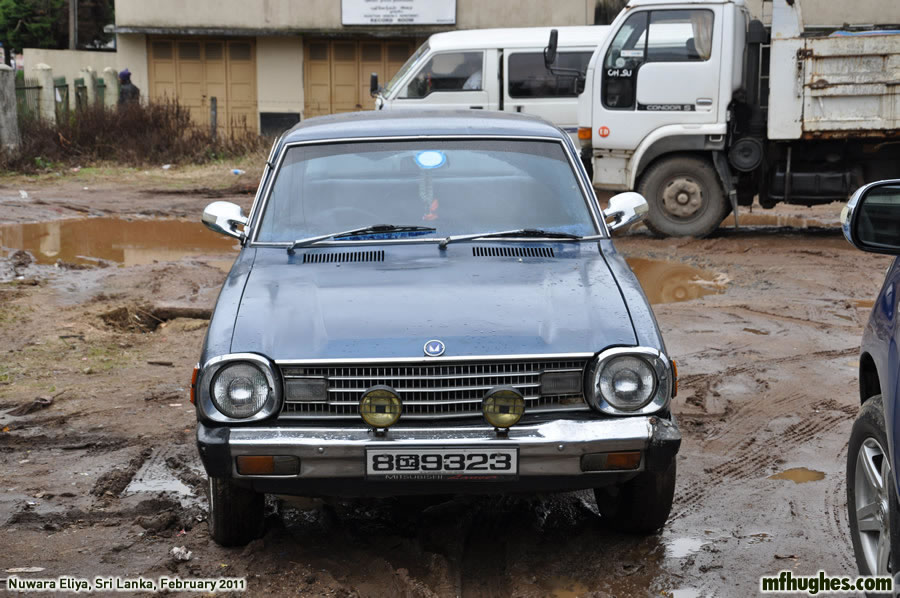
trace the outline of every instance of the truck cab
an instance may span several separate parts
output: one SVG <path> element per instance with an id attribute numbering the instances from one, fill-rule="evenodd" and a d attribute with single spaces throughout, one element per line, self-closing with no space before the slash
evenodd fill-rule
<path id="1" fill-rule="evenodd" d="M 537 115 L 565 130 L 574 138 L 577 127 L 577 96 L 576 77 L 571 74 L 553 74 L 544 66 L 543 49 L 551 28 L 512 28 L 445 32 L 432 35 L 384 87 L 374 86 L 375 110 L 406 109 L 462 109 L 495 110 Z M 559 27 L 559 65 L 583 74 L 597 46 L 604 38 L 610 27 L 605 26 Z"/>
<path id="2" fill-rule="evenodd" d="M 773 0 L 771 28 L 752 18 L 743 0 L 632 0 L 612 23 L 609 35 L 599 44 L 587 68 L 578 105 L 578 138 L 595 187 L 611 190 L 637 190 L 647 198 L 650 210 L 645 224 L 654 232 L 666 236 L 706 236 L 740 205 L 751 205 L 756 198 L 764 209 L 781 202 L 810 205 L 844 200 L 860 184 L 897 175 L 900 149 L 893 141 L 900 123 L 895 107 L 896 66 L 900 58 L 900 35 L 895 31 L 879 31 L 870 26 L 841 31 L 804 30 L 800 0 Z"/>

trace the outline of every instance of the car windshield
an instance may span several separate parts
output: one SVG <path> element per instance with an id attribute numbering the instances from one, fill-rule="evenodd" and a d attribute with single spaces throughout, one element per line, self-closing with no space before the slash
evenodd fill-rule
<path id="1" fill-rule="evenodd" d="M 428 42 L 426 41 L 414 52 L 391 79 L 384 87 L 384 95 L 389 96 L 394 87 L 397 83 L 404 78 L 409 71 L 425 53 L 427 53 L 429 46 Z"/>
<path id="2" fill-rule="evenodd" d="M 383 234 L 378 238 L 443 237 L 456 235 L 519 229 L 538 229 L 581 236 L 598 233 L 581 186 L 560 142 L 554 141 L 492 139 L 436 140 L 352 142 L 292 146 L 286 151 L 259 222 L 256 241 L 266 243 L 289 243 L 301 239 L 380 224 L 428 227 L 436 229 Z M 350 236 L 341 240 L 360 240 Z"/>

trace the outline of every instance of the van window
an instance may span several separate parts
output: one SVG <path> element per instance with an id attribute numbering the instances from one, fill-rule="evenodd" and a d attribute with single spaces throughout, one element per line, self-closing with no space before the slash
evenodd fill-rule
<path id="1" fill-rule="evenodd" d="M 476 52 L 456 52 L 436 54 L 429 59 L 416 74 L 399 97 L 404 98 L 423 98 L 433 92 L 460 91 L 477 91 L 482 90 L 483 86 L 482 78 L 484 54 L 481 50 Z"/>
<path id="2" fill-rule="evenodd" d="M 514 98 L 575 97 L 579 94 L 575 88 L 576 77 L 572 75 L 555 75 L 546 69 L 542 52 L 523 52 L 508 55 L 508 96 Z M 592 51 L 580 51 L 578 52 L 562 52 L 558 54 L 556 65 L 562 68 L 575 69 L 584 74 L 592 55 Z"/>

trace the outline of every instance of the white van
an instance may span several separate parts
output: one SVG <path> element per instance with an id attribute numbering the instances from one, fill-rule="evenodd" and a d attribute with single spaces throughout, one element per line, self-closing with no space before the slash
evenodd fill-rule
<path id="1" fill-rule="evenodd" d="M 413 108 L 463 108 L 523 112 L 537 115 L 557 125 L 574 137 L 577 131 L 577 101 L 576 76 L 572 75 L 553 75 L 544 66 L 543 52 L 552 28 L 525 28 L 463 30 L 434 34 L 417 50 L 390 81 L 380 89 L 374 76 L 372 83 L 376 109 Z M 558 56 L 555 66 L 584 72 L 594 50 L 606 37 L 609 26 L 558 27 Z"/>

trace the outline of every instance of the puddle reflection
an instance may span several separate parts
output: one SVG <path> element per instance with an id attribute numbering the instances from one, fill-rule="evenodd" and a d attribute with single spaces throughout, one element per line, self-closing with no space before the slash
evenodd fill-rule
<path id="1" fill-rule="evenodd" d="M 727 276 L 676 262 L 638 258 L 627 258 L 626 260 L 636 275 L 651 304 L 657 304 L 687 301 L 708 295 L 723 293 L 728 283 Z"/>

